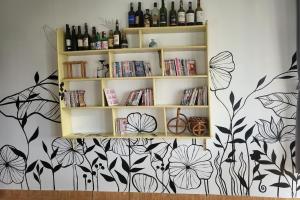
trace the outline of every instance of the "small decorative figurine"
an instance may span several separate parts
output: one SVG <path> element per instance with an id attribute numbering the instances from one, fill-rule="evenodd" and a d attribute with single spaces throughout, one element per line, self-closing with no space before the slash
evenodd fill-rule
<path id="1" fill-rule="evenodd" d="M 149 44 L 149 47 L 152 48 L 157 48 L 157 46 L 158 46 L 156 41 L 153 39 L 152 38 Z"/>

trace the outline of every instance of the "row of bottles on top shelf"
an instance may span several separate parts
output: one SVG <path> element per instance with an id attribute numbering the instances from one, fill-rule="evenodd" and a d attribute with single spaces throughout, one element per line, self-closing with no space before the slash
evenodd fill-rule
<path id="1" fill-rule="evenodd" d="M 165 4 L 164 0 L 162 0 L 162 4 L 160 9 L 157 8 L 157 2 L 154 2 L 154 6 L 150 14 L 150 9 L 146 9 L 145 15 L 143 11 L 142 12 L 141 2 L 138 2 L 138 9 L 134 12 L 133 3 L 130 4 L 130 10 L 128 13 L 128 27 L 146 27 L 171 26 L 197 25 L 201 25 L 205 24 L 204 12 L 202 8 L 199 0 L 197 0 L 197 7 L 194 11 L 191 3 L 193 2 L 189 1 L 188 5 L 188 9 L 186 12 L 183 6 L 183 0 L 180 0 L 180 5 L 178 11 L 175 10 L 175 3 L 173 0 L 171 4 L 171 9 L 168 14 Z"/>
<path id="2" fill-rule="evenodd" d="M 116 22 L 116 27 L 115 31 L 111 30 L 110 29 L 108 37 L 106 31 L 98 32 L 97 31 L 95 26 L 92 27 L 92 34 L 90 35 L 88 30 L 88 26 L 86 22 L 84 26 L 85 30 L 84 34 L 82 34 L 81 30 L 81 26 L 78 26 L 77 30 L 77 34 L 76 31 L 75 26 L 72 26 L 72 30 L 71 32 L 69 24 L 66 24 L 65 37 L 65 51 L 89 50 L 102 50 L 122 48 L 128 48 L 128 41 L 125 33 L 120 31 L 119 26 L 118 19 Z"/>

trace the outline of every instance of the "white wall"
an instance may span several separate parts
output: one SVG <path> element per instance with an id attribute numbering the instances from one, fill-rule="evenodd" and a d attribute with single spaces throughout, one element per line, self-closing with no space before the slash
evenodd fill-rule
<path id="1" fill-rule="evenodd" d="M 230 143 L 226 143 L 227 135 L 220 132 L 216 126 L 221 126 L 229 128 L 231 122 L 226 110 L 220 101 L 230 110 L 229 94 L 233 91 L 236 103 L 242 97 L 242 105 L 247 96 L 255 89 L 259 80 L 267 74 L 265 81 L 261 86 L 265 88 L 256 92 L 248 98 L 244 106 L 234 118 L 235 122 L 242 117 L 246 117 L 243 124 L 247 125 L 245 129 L 235 136 L 235 138 L 244 138 L 246 130 L 255 125 L 253 133 L 247 144 L 237 144 L 235 153 L 236 165 L 226 162 L 222 163 L 223 173 L 221 177 L 217 169 L 223 150 L 213 145 L 218 142 L 215 138 L 208 142 L 208 150 L 201 149 L 199 156 L 202 152 L 209 158 L 206 164 L 212 167 L 213 171 L 208 178 L 198 177 L 202 184 L 195 189 L 182 186 L 171 172 L 167 171 L 164 176 L 155 168 L 159 163 L 150 154 L 140 167 L 144 168 L 140 173 L 155 177 L 158 187 L 157 192 L 167 192 L 158 181 L 165 177 L 163 182 L 171 193 L 172 189 L 166 181 L 170 178 L 175 183 L 178 193 L 205 193 L 205 183 L 209 190 L 210 194 L 224 194 L 243 195 L 247 194 L 246 189 L 241 186 L 241 180 L 235 176 L 233 170 L 237 173 L 244 171 L 246 184 L 251 183 L 250 194 L 257 196 L 283 196 L 288 197 L 295 196 L 295 184 L 286 172 L 280 177 L 271 173 L 270 169 L 277 169 L 286 151 L 287 155 L 285 166 L 286 171 L 293 171 L 290 146 L 293 140 L 292 135 L 289 139 L 274 142 L 266 140 L 268 148 L 267 154 L 270 158 L 273 150 L 276 154 L 276 164 L 260 164 L 259 174 L 267 174 L 262 183 L 267 188 L 266 193 L 259 189 L 259 181 L 252 181 L 258 174 L 253 175 L 252 171 L 257 162 L 249 159 L 254 150 L 264 151 L 255 142 L 251 143 L 253 137 L 262 132 L 257 128 L 261 123 L 260 118 L 271 122 L 271 115 L 277 123 L 281 118 L 285 125 L 293 125 L 295 121 L 286 117 L 293 111 L 293 107 L 285 110 L 282 115 L 278 115 L 278 111 L 264 107 L 258 97 L 275 93 L 288 93 L 295 92 L 296 83 L 295 79 L 272 80 L 275 76 L 288 70 L 291 64 L 291 60 L 296 48 L 296 1 L 268 0 L 226 0 L 203 1 L 203 7 L 206 12 L 209 23 L 209 59 L 221 52 L 228 51 L 232 53 L 235 64 L 235 70 L 231 73 L 232 79 L 229 88 L 211 93 L 213 98 L 212 122 L 214 133 L 218 134 L 224 146 L 229 144 L 224 155 L 223 162 L 232 150 Z M 35 84 L 34 75 L 38 70 L 41 80 L 56 70 L 56 47 L 55 29 L 62 27 L 67 23 L 77 25 L 86 22 L 99 28 L 103 19 L 114 20 L 119 18 L 121 27 L 126 25 L 127 14 L 130 1 L 118 0 L 95 0 L 81 1 L 77 0 L 51 1 L 29 0 L 25 1 L 9 0 L 1 0 L 0 15 L 1 30 L 0 35 L 0 99 L 16 93 Z M 39 127 L 39 137 L 30 144 L 28 165 L 37 160 L 42 167 L 40 160 L 49 161 L 42 147 L 42 141 L 48 146 L 48 150 L 52 152 L 51 143 L 60 133 L 59 124 L 35 116 L 26 125 L 25 130 L 29 136 Z M 20 126 L 16 120 L 0 115 L 0 147 L 7 144 L 12 145 L 26 154 L 28 147 Z M 100 191 L 116 191 L 116 184 L 120 186 L 120 191 L 126 190 L 130 187 L 120 182 L 115 170 L 125 173 L 121 165 L 121 158 L 128 160 L 128 155 L 122 156 L 119 151 L 112 147 L 108 154 L 108 164 L 118 157 L 117 164 L 111 174 L 118 181 L 108 183 L 99 175 Z M 73 176 L 77 170 L 78 176 L 79 190 L 86 190 L 83 177 L 84 172 L 77 165 L 75 168 L 67 167 L 59 170 L 55 175 L 56 189 L 73 189 Z M 27 189 L 25 180 L 22 184 L 4 184 L 2 176 L 8 176 L 2 170 L 3 156 L 0 160 L 0 188 L 20 189 Z M 50 170 L 45 168 L 41 176 L 42 189 L 53 189 L 52 175 Z M 95 147 L 94 152 L 89 152 L 81 165 L 88 166 L 87 159 L 91 162 L 97 156 L 96 151 L 101 153 L 101 148 Z M 30 189 L 39 189 L 39 183 L 34 179 L 33 172 L 28 172 L 27 177 Z M 164 163 L 171 162 L 176 153 L 176 149 L 169 149 L 164 158 Z M 0 102 L 0 112 L 9 113 L 15 112 L 15 105 L 4 106 Z M 288 187 L 279 189 L 270 185 L 278 182 L 287 183 Z M 130 157 L 132 162 L 146 155 L 134 152 Z M 142 0 L 143 8 L 152 7 L 153 1 Z M 178 141 L 178 146 L 184 148 L 183 145 L 193 146 L 190 141 Z M 228 190 L 222 190 L 220 186 L 223 180 Z M 128 141 L 120 141 L 116 146 L 120 147 Z M 130 191 L 138 191 L 132 182 Z M 164 142 L 160 140 L 148 141 L 147 145 L 151 143 Z M 90 147 L 94 141 L 88 140 L 86 144 Z M 269 103 L 274 101 L 275 96 L 269 97 Z M 88 184 L 87 189 L 91 191 L 92 185 Z M 108 171 L 104 170 L 100 172 L 109 175 Z M 174 141 L 164 141 L 172 145 Z M 281 99 L 284 104 L 288 99 Z M 57 164 L 56 158 L 52 163 Z M 154 169 L 149 167 L 153 163 Z M 268 159 L 261 155 L 262 159 Z M 167 0 L 168 6 L 171 1 Z"/>

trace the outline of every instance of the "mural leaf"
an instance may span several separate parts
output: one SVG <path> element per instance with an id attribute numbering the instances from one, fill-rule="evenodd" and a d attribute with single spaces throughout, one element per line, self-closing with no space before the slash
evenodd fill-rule
<path id="1" fill-rule="evenodd" d="M 245 125 L 241 127 L 236 129 L 233 133 L 234 134 L 236 134 L 242 131 L 243 131 L 243 129 L 247 126 Z"/>
<path id="2" fill-rule="evenodd" d="M 251 144 L 254 142 L 260 147 L 261 147 L 261 145 L 256 137 L 253 137 L 253 141 L 252 139 Z"/>
<path id="3" fill-rule="evenodd" d="M 234 105 L 233 110 L 236 111 L 240 106 L 242 98 Z"/>
<path id="4" fill-rule="evenodd" d="M 50 80 L 58 80 L 58 76 L 54 74 L 51 75 L 47 78 Z"/>
<path id="5" fill-rule="evenodd" d="M 296 182 L 297 180 L 296 176 L 291 172 L 286 170 L 285 171 L 285 172 L 292 180 Z"/>
<path id="6" fill-rule="evenodd" d="M 124 176 L 116 170 L 115 171 L 121 183 L 125 184 L 129 183 L 128 182 Z"/>
<path id="7" fill-rule="evenodd" d="M 236 162 L 234 159 L 226 159 L 225 162 L 231 163 Z"/>
<path id="8" fill-rule="evenodd" d="M 255 180 L 260 181 L 263 179 L 268 175 L 266 174 L 262 174 L 260 175 L 259 175 L 253 178 L 253 181 L 257 181 Z"/>
<path id="9" fill-rule="evenodd" d="M 245 180 L 242 176 L 238 175 L 239 180 L 241 184 L 241 185 L 247 189 L 248 189 L 248 188 L 247 184 Z"/>
<path id="10" fill-rule="evenodd" d="M 257 85 L 256 89 L 260 87 L 258 86 L 261 86 L 264 82 L 266 78 L 266 76 L 264 76 L 264 77 L 260 79 Z"/>
<path id="11" fill-rule="evenodd" d="M 152 150 L 160 144 L 162 143 L 155 143 L 150 145 L 146 148 L 146 152 L 149 151 L 151 151 Z"/>
<path id="12" fill-rule="evenodd" d="M 105 152 L 108 152 L 110 148 L 110 141 L 109 139 L 105 147 Z"/>
<path id="13" fill-rule="evenodd" d="M 55 158 L 58 152 L 58 148 L 56 148 L 51 155 L 51 160 Z"/>
<path id="14" fill-rule="evenodd" d="M 228 158 L 229 158 L 233 156 L 236 150 L 234 149 L 229 153 Z"/>
<path id="15" fill-rule="evenodd" d="M 79 139 L 81 138 L 77 139 L 77 142 L 82 146 L 84 146 L 84 142 L 83 139 Z"/>
<path id="16" fill-rule="evenodd" d="M 275 169 L 266 169 L 266 171 L 268 171 L 276 175 L 279 175 L 280 176 L 284 174 L 280 171 Z"/>
<path id="17" fill-rule="evenodd" d="M 94 138 L 93 141 L 95 145 L 101 147 L 101 146 L 98 140 Z"/>
<path id="18" fill-rule="evenodd" d="M 35 166 L 37 162 L 38 161 L 35 161 L 29 165 L 26 170 L 26 173 L 28 173 L 34 170 Z"/>
<path id="19" fill-rule="evenodd" d="M 33 99 L 38 96 L 39 96 L 39 93 L 35 93 L 30 95 L 29 94 L 28 100 Z"/>
<path id="20" fill-rule="evenodd" d="M 253 168 L 253 174 L 254 174 L 259 170 L 259 166 L 261 165 L 258 164 L 254 166 L 256 167 Z"/>
<path id="21" fill-rule="evenodd" d="M 234 124 L 234 128 L 235 127 L 241 124 L 245 119 L 245 117 L 242 118 L 236 121 L 236 123 Z"/>
<path id="22" fill-rule="evenodd" d="M 122 168 L 128 173 L 130 172 L 130 168 L 127 162 L 121 157 L 122 164 Z"/>
<path id="23" fill-rule="evenodd" d="M 137 160 L 132 164 L 135 165 L 145 162 L 143 161 L 148 157 L 146 156 L 144 157 L 143 157 Z"/>
<path id="24" fill-rule="evenodd" d="M 156 159 L 161 160 L 159 161 L 163 162 L 163 158 L 159 155 L 155 153 L 156 154 L 154 154 Z"/>
<path id="25" fill-rule="evenodd" d="M 242 139 L 238 138 L 236 139 L 235 139 L 229 142 L 230 143 L 246 143 L 246 141 Z"/>
<path id="26" fill-rule="evenodd" d="M 292 143 L 291 141 L 290 147 L 291 152 L 295 147 L 295 141 L 294 141 Z"/>
<path id="27" fill-rule="evenodd" d="M 129 171 L 134 173 L 142 170 L 145 168 L 133 168 Z"/>
<path id="28" fill-rule="evenodd" d="M 20 101 L 19 96 L 16 101 L 16 106 L 18 110 L 20 106 Z"/>
<path id="29" fill-rule="evenodd" d="M 36 173 L 33 173 L 35 181 L 36 180 L 39 184 L 40 182 L 40 181 Z"/>
<path id="30" fill-rule="evenodd" d="M 269 165 L 273 164 L 273 162 L 266 160 L 259 160 L 257 161 L 261 164 Z"/>
<path id="31" fill-rule="evenodd" d="M 231 90 L 230 97 L 229 98 L 232 105 L 233 106 L 235 98 L 234 95 L 234 94 Z"/>
<path id="32" fill-rule="evenodd" d="M 34 76 L 35 83 L 38 84 L 39 80 L 39 73 L 37 71 Z"/>
<path id="33" fill-rule="evenodd" d="M 166 171 L 169 169 L 170 165 L 170 163 L 168 163 L 165 168 L 165 172 Z"/>
<path id="34" fill-rule="evenodd" d="M 42 146 L 45 153 L 48 154 L 48 149 L 44 142 L 42 140 Z"/>
<path id="35" fill-rule="evenodd" d="M 38 171 L 39 175 L 42 175 L 44 168 L 45 167 L 40 167 L 42 168 Z"/>
<path id="36" fill-rule="evenodd" d="M 222 145 L 214 143 L 215 146 L 219 148 L 224 148 Z"/>
<path id="37" fill-rule="evenodd" d="M 52 166 L 47 162 L 42 160 L 41 161 L 42 165 L 46 168 L 52 170 L 53 170 Z"/>
<path id="38" fill-rule="evenodd" d="M 22 151 L 19 150 L 14 147 L 10 147 L 10 148 L 16 155 L 21 157 L 25 160 L 27 160 L 26 156 L 25 155 Z"/>
<path id="39" fill-rule="evenodd" d="M 173 143 L 173 149 L 177 148 L 178 144 L 177 146 L 177 139 L 175 139 Z"/>
<path id="40" fill-rule="evenodd" d="M 217 126 L 218 129 L 223 133 L 227 134 L 231 134 L 231 131 L 230 130 L 226 128 L 221 126 Z"/>
<path id="41" fill-rule="evenodd" d="M 111 170 L 115 167 L 117 160 L 117 158 L 115 158 L 111 163 L 109 166 L 109 170 Z"/>
<path id="42" fill-rule="evenodd" d="M 96 152 L 96 153 L 100 159 L 105 160 L 107 160 L 107 157 L 104 155 L 98 152 Z"/>
<path id="43" fill-rule="evenodd" d="M 29 143 L 36 139 L 38 137 L 39 133 L 39 128 L 38 126 L 34 133 L 29 140 Z"/>
<path id="44" fill-rule="evenodd" d="M 285 163 L 286 161 L 284 156 L 281 161 L 280 168 L 281 171 L 284 171 L 285 165 Z"/>
<path id="45" fill-rule="evenodd" d="M 274 164 L 276 161 L 277 156 L 276 155 L 274 149 L 272 152 L 271 159 Z"/>
<path id="46" fill-rule="evenodd" d="M 282 76 L 278 77 L 278 79 L 291 79 L 295 77 L 296 76 Z"/>
<path id="47" fill-rule="evenodd" d="M 26 112 L 23 117 L 22 119 L 22 123 L 21 124 L 22 128 L 24 128 L 27 122 L 27 117 L 28 119 L 27 114 L 27 112 Z"/>
<path id="48" fill-rule="evenodd" d="M 82 170 L 83 171 L 87 173 L 91 173 L 91 171 L 87 168 L 83 166 L 80 166 L 79 164 L 79 166 Z"/>
<path id="49" fill-rule="evenodd" d="M 275 183 L 269 186 L 284 188 L 288 188 L 291 186 L 289 184 L 282 182 L 278 182 L 280 183 Z"/>
<path id="50" fill-rule="evenodd" d="M 297 68 L 297 65 L 292 65 L 294 66 L 291 66 L 289 70 L 297 70 L 298 66 Z"/>
<path id="51" fill-rule="evenodd" d="M 257 98 L 263 105 L 265 108 L 273 110 L 276 115 L 282 118 L 291 119 L 295 119 L 296 117 L 297 94 L 298 93 L 286 93 L 276 92 L 278 93 L 273 93 L 271 94 L 258 97 Z"/>
<path id="52" fill-rule="evenodd" d="M 94 149 L 95 145 L 91 145 L 93 146 L 88 147 L 85 152 L 85 154 L 86 154 Z"/>
<path id="53" fill-rule="evenodd" d="M 176 187 L 173 181 L 171 179 L 169 183 L 170 187 L 175 194 L 176 192 Z"/>
<path id="54" fill-rule="evenodd" d="M 61 169 L 62 165 L 63 164 L 58 164 L 60 165 L 55 166 L 53 170 L 54 172 L 54 173 Z"/>
<path id="55" fill-rule="evenodd" d="M 263 148 L 266 155 L 267 154 L 268 146 L 266 142 L 264 140 L 263 144 Z"/>
<path id="56" fill-rule="evenodd" d="M 245 136 L 245 140 L 247 141 L 252 134 L 253 132 L 253 130 L 255 126 L 254 124 L 251 128 L 246 131 Z"/>
<path id="57" fill-rule="evenodd" d="M 295 52 L 292 57 L 291 65 L 294 65 L 296 63 L 297 59 L 297 52 Z"/>
<path id="58" fill-rule="evenodd" d="M 220 138 L 218 134 L 216 134 L 216 138 L 219 143 L 222 144 Z"/>
<path id="59" fill-rule="evenodd" d="M 98 160 L 99 158 L 100 157 L 96 157 L 92 162 L 92 166 L 94 166 Z"/>
<path id="60" fill-rule="evenodd" d="M 104 179 L 108 182 L 112 182 L 116 180 L 112 177 L 101 173 L 100 173 Z"/>

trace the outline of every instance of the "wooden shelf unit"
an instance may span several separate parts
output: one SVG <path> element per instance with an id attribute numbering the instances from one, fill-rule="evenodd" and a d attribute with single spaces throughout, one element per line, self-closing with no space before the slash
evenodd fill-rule
<path id="1" fill-rule="evenodd" d="M 80 84 L 91 82 L 99 87 L 99 95 L 100 102 L 94 105 L 88 105 L 85 107 L 66 107 L 64 101 L 60 101 L 61 118 L 62 136 L 68 138 L 102 137 L 109 138 L 127 138 L 131 137 L 138 138 L 194 138 L 207 139 L 211 137 L 210 113 L 209 76 L 209 70 L 207 52 L 208 48 L 207 41 L 207 25 L 195 26 L 158 27 L 144 28 L 125 28 L 124 31 L 128 34 L 138 35 L 138 47 L 123 49 L 95 50 L 77 51 L 64 51 L 64 29 L 57 29 L 57 48 L 58 70 L 59 84 L 63 82 L 65 90 L 70 90 L 73 83 Z M 126 82 L 130 87 L 130 82 L 148 82 L 153 88 L 154 106 L 109 106 L 105 105 L 105 101 L 103 89 L 106 88 L 106 85 L 115 81 L 119 81 Z M 187 82 L 192 81 L 200 85 L 206 85 L 208 89 L 208 105 L 183 106 L 172 103 L 160 103 L 160 97 L 157 93 L 160 88 L 160 81 L 167 82 L 172 80 L 177 82 L 181 81 L 185 84 Z M 160 72 L 152 76 L 140 77 L 113 77 L 112 68 L 115 59 L 118 54 L 135 54 L 138 53 L 158 53 L 160 66 L 154 66 L 159 68 Z M 138 111 L 142 113 L 153 111 L 158 112 L 160 117 L 162 116 L 164 120 L 156 120 L 160 127 L 155 134 L 143 133 L 134 133 L 122 134 L 116 133 L 115 126 L 115 120 L 119 117 L 118 113 L 129 110 L 133 112 Z M 170 114 L 177 110 L 178 107 L 182 110 L 188 110 L 192 112 L 200 112 L 203 116 L 208 118 L 209 122 L 209 133 L 204 136 L 196 136 L 186 133 L 179 135 L 175 135 L 168 132 L 167 125 Z M 205 56 L 203 61 L 204 63 L 202 67 L 205 73 L 201 73 L 191 76 L 166 76 L 165 73 L 164 59 L 167 54 L 174 52 L 203 52 Z M 66 78 L 66 75 L 63 64 L 65 61 L 69 61 L 70 57 L 81 59 L 86 56 L 106 56 L 109 64 L 109 77 L 101 78 L 92 77 L 82 78 Z M 144 35 L 149 34 L 187 33 L 204 33 L 204 45 L 198 44 L 194 46 L 190 45 L 171 45 L 154 48 L 144 48 Z M 108 120 L 110 124 L 108 126 L 109 131 L 73 131 L 72 124 L 72 118 L 73 112 L 104 112 L 105 119 L 100 118 L 96 120 Z M 83 116 L 91 116 L 85 113 Z M 128 92 L 132 89 L 128 87 Z M 183 94 L 178 95 L 182 96 Z"/>

